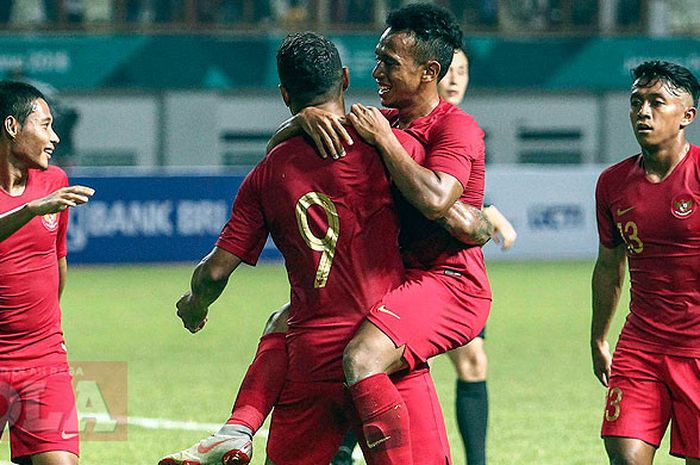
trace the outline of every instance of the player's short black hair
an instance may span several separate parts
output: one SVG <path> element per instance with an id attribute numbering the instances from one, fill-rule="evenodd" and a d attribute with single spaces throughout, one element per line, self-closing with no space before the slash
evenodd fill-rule
<path id="1" fill-rule="evenodd" d="M 463 33 L 455 17 L 447 10 L 436 5 L 425 3 L 417 3 L 408 5 L 390 12 L 386 20 L 386 25 L 391 28 L 392 32 L 406 32 L 415 38 L 415 44 L 412 48 L 413 57 L 416 62 L 421 64 L 433 59 L 440 63 L 441 69 L 438 79 L 442 79 L 447 72 L 452 60 L 455 49 L 462 48 Z"/>
<path id="2" fill-rule="evenodd" d="M 340 95 L 342 84 L 343 69 L 339 53 L 335 45 L 320 34 L 307 31 L 287 35 L 276 54 L 278 73 L 281 85 L 285 87 L 294 106 L 298 109 L 325 101 L 324 97 L 329 97 L 331 92 L 335 95 Z"/>
<path id="3" fill-rule="evenodd" d="M 24 124 L 25 120 L 33 110 L 33 103 L 38 99 L 42 99 L 46 100 L 43 94 L 36 88 L 32 85 L 16 81 L 0 81 L 0 120 L 3 121 L 9 116 L 13 116 L 20 124 Z"/>
<path id="4" fill-rule="evenodd" d="M 694 106 L 698 107 L 698 101 L 700 97 L 700 85 L 695 77 L 690 70 L 678 64 L 666 61 L 660 61 L 656 60 L 643 62 L 631 71 L 634 82 L 641 87 L 648 87 L 660 80 L 665 82 L 675 89 L 684 91 L 692 96 Z"/>

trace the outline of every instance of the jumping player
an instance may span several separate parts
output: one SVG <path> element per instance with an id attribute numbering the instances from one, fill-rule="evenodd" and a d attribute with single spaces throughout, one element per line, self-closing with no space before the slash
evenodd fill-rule
<path id="1" fill-rule="evenodd" d="M 255 263 L 269 231 L 284 256 L 292 289 L 286 343 L 288 362 L 285 382 L 274 411 L 268 445 L 268 463 L 282 464 L 328 463 L 353 420 L 353 410 L 343 387 L 342 352 L 370 307 L 386 292 L 404 279 L 397 243 L 398 228 L 385 169 L 375 151 L 363 143 L 355 145 L 343 161 L 322 160 L 302 137 L 296 137 L 276 147 L 246 178 L 235 201 L 231 217 L 213 251 L 194 269 L 191 290 L 178 303 L 178 312 L 188 330 L 195 332 L 204 326 L 209 305 L 222 293 L 229 276 L 241 262 Z M 289 36 L 277 52 L 282 95 L 293 114 L 312 104 L 339 115 L 344 114 L 343 91 L 347 85 L 347 71 L 342 70 L 335 46 L 311 32 Z M 449 454 L 441 413 L 427 367 L 421 366 L 415 372 L 393 378 L 407 408 L 397 413 L 410 421 L 411 430 L 422 439 L 407 454 L 408 461 L 414 452 L 428 464 L 443 465 Z M 163 458 L 160 464 L 205 463 L 248 463 L 251 443 L 242 444 L 232 430 L 241 425 L 231 424 L 215 435 L 186 450 Z M 366 429 L 365 451 L 377 464 L 388 448 L 383 438 Z M 422 145 L 399 131 L 397 136 L 417 160 L 424 158 Z M 305 439 L 314 436 L 314 444 L 311 448 Z"/>
<path id="2" fill-rule="evenodd" d="M 697 284 L 700 273 L 700 148 L 687 142 L 686 129 L 696 118 L 700 87 L 690 71 L 679 65 L 662 61 L 648 61 L 634 68 L 630 98 L 630 118 L 641 152 L 610 167 L 601 174 L 596 189 L 596 203 L 600 246 L 592 278 L 592 305 L 591 344 L 594 374 L 608 390 L 602 430 L 606 450 L 612 465 L 650 465 L 671 418 L 671 454 L 685 459 L 687 464 L 700 465 L 700 289 Z M 606 338 L 621 294 L 626 262 L 629 266 L 631 285 L 630 309 L 612 358 Z"/>
<path id="3" fill-rule="evenodd" d="M 66 247 L 67 209 L 87 202 L 95 191 L 85 186 L 68 186 L 67 177 L 61 169 L 49 166 L 49 160 L 60 139 L 53 129 L 51 111 L 42 94 L 34 87 L 24 83 L 5 81 L 0 83 L 0 214 L 0 431 L 9 423 L 12 461 L 19 464 L 50 465 L 74 465 L 78 463 L 79 447 L 78 421 L 61 324 L 60 296 L 65 285 L 67 274 Z"/>

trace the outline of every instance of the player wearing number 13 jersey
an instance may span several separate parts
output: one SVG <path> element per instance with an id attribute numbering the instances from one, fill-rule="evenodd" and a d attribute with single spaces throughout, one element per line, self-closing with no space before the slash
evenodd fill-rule
<path id="1" fill-rule="evenodd" d="M 684 129 L 695 120 L 700 89 L 697 80 L 687 69 L 667 62 L 646 62 L 635 68 L 630 103 L 630 114 L 634 132 L 643 152 L 606 169 L 600 176 L 596 191 L 597 216 L 600 240 L 600 250 L 593 276 L 593 317 L 591 339 L 594 370 L 601 382 L 609 388 L 602 431 L 608 454 L 612 464 L 651 464 L 656 450 L 671 418 L 671 454 L 686 458 L 686 463 L 700 465 L 700 280 L 700 148 L 687 143 Z M 631 282 L 630 310 L 611 361 L 606 337 L 620 293 L 626 258 Z"/>

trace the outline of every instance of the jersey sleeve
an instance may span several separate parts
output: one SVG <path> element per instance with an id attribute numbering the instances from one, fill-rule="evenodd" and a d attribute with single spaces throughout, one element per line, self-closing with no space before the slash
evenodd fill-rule
<path id="1" fill-rule="evenodd" d="M 268 229 L 265 221 L 260 194 L 257 184 L 257 175 L 258 171 L 254 169 L 244 180 L 233 204 L 231 216 L 222 231 L 215 245 L 233 254 L 249 265 L 255 265 L 265 244 L 268 234 Z"/>
<path id="2" fill-rule="evenodd" d="M 483 159 L 485 155 L 484 137 L 483 133 L 474 120 L 465 115 L 456 115 L 445 116 L 440 124 L 434 127 L 429 139 L 434 142 L 427 148 L 428 152 L 424 166 L 431 170 L 445 173 L 455 177 L 465 188 L 468 184 L 473 163 L 479 159 Z"/>
<path id="3" fill-rule="evenodd" d="M 57 258 L 60 259 L 67 256 L 67 231 L 69 220 L 69 207 L 59 213 L 57 234 L 56 239 L 56 250 Z M 66 187 L 69 185 L 68 178 L 65 172 L 61 171 L 62 176 L 59 188 Z"/>
<path id="4" fill-rule="evenodd" d="M 614 248 L 624 242 L 615 225 L 612 215 L 612 211 L 609 203 L 607 191 L 607 178 L 604 171 L 597 181 L 595 194 L 596 202 L 596 215 L 599 239 L 601 244 L 608 248 Z"/>
<path id="5" fill-rule="evenodd" d="M 425 150 L 423 146 L 419 141 L 409 134 L 401 130 L 397 129 L 392 129 L 392 130 L 401 144 L 414 161 L 422 165 L 425 161 Z"/>

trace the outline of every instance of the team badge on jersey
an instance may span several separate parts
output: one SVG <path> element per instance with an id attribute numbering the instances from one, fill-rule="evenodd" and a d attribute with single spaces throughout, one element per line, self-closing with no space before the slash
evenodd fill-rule
<path id="1" fill-rule="evenodd" d="M 49 213 L 51 214 L 46 214 L 41 217 L 41 221 L 43 225 L 47 230 L 52 231 L 56 230 L 58 228 L 59 220 L 59 213 Z"/>
<path id="2" fill-rule="evenodd" d="M 682 194 L 675 197 L 672 202 L 672 212 L 674 216 L 680 219 L 684 219 L 692 215 L 695 210 L 695 203 L 693 197 L 689 194 Z"/>

